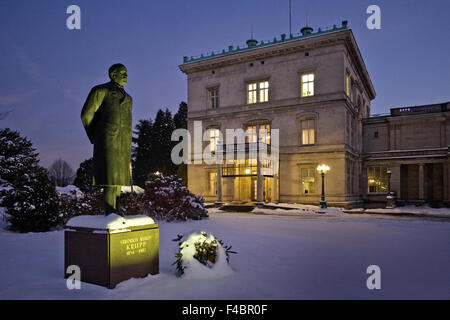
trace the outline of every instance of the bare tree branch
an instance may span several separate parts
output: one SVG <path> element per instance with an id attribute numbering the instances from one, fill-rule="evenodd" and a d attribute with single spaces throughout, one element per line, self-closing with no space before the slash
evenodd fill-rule
<path id="1" fill-rule="evenodd" d="M 60 158 L 53 162 L 49 169 L 49 173 L 52 178 L 57 186 L 66 186 L 72 182 L 74 175 L 74 174 L 73 170 L 68 163 Z"/>

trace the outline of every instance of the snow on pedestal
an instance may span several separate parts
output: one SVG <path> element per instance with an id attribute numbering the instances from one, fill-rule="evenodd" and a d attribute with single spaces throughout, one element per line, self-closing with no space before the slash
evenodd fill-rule
<path id="1" fill-rule="evenodd" d="M 113 230 L 126 229 L 132 227 L 154 224 L 155 223 L 153 219 L 147 216 L 142 215 L 138 215 L 123 217 L 118 215 L 114 213 L 112 213 L 107 216 L 99 215 L 87 215 L 79 216 L 72 218 L 66 223 L 66 227 L 75 227 L 96 229 Z"/>
<path id="2" fill-rule="evenodd" d="M 132 193 L 141 194 L 145 193 L 145 190 L 138 186 L 121 186 L 121 193 Z"/>

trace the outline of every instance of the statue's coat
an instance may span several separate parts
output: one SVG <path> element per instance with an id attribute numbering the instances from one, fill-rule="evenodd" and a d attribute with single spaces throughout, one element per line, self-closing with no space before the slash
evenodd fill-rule
<path id="1" fill-rule="evenodd" d="M 94 146 L 94 185 L 107 185 L 126 186 L 130 185 L 130 169 L 132 134 L 132 98 L 123 89 L 118 87 L 114 82 L 109 82 L 92 88 L 83 107 L 81 114 L 81 119 L 89 139 Z"/>

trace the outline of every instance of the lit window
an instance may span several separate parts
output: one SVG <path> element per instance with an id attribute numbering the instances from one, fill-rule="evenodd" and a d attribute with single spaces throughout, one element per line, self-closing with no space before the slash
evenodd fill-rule
<path id="1" fill-rule="evenodd" d="M 304 97 L 309 96 L 313 96 L 314 94 L 314 73 L 310 73 L 308 74 L 303 74 L 301 77 L 301 96 Z"/>
<path id="2" fill-rule="evenodd" d="M 312 168 L 302 168 L 301 171 L 302 194 L 310 194 L 315 193 L 315 170 L 312 166 Z"/>
<path id="3" fill-rule="evenodd" d="M 257 129 L 256 125 L 250 125 L 252 126 L 247 126 L 246 131 L 246 142 L 249 143 L 253 143 L 257 142 L 256 127 Z"/>
<path id="4" fill-rule="evenodd" d="M 269 91 L 269 82 L 267 81 L 261 81 L 257 82 L 247 83 L 247 103 L 249 104 L 266 102 L 268 101 Z"/>
<path id="5" fill-rule="evenodd" d="M 218 108 L 219 106 L 219 88 L 212 88 L 208 90 L 209 95 L 209 99 L 210 107 L 214 109 Z"/>
<path id="6" fill-rule="evenodd" d="M 314 130 L 315 124 L 313 119 L 309 119 L 307 120 L 303 120 L 301 121 L 302 139 L 302 144 L 305 145 L 310 145 L 314 144 Z"/>
<path id="7" fill-rule="evenodd" d="M 210 195 L 215 195 L 217 192 L 217 172 L 209 172 L 209 191 Z"/>
<path id="8" fill-rule="evenodd" d="M 270 124 L 262 124 L 260 125 L 250 125 L 246 127 L 246 142 L 249 143 L 254 143 L 258 141 L 257 138 L 257 130 L 259 130 L 259 141 L 266 144 L 270 144 L 271 137 Z"/>
<path id="9" fill-rule="evenodd" d="M 387 167 L 372 167 L 368 168 L 368 192 L 371 193 L 387 193 L 388 191 L 388 186 Z"/>
<path id="10" fill-rule="evenodd" d="M 354 91 L 353 84 L 353 80 L 351 77 L 350 84 L 350 99 L 353 104 L 354 101 Z"/>
<path id="11" fill-rule="evenodd" d="M 263 82 L 259 82 L 259 102 L 267 102 L 268 100 L 269 82 L 267 81 L 261 81 Z"/>
<path id="12" fill-rule="evenodd" d="M 259 137 L 262 142 L 269 145 L 271 136 L 270 135 L 271 133 L 270 128 L 270 124 L 264 124 L 259 126 Z"/>
<path id="13" fill-rule="evenodd" d="M 209 129 L 210 133 L 210 151 L 215 151 L 217 150 L 217 146 L 219 139 L 219 129 Z"/>
<path id="14" fill-rule="evenodd" d="M 265 176 L 273 176 L 273 165 L 272 161 L 268 160 L 263 160 L 262 173 Z"/>
<path id="15" fill-rule="evenodd" d="M 248 104 L 258 103 L 257 102 L 257 84 L 256 82 L 254 83 L 250 83 L 247 85 L 248 99 Z"/>
<path id="16" fill-rule="evenodd" d="M 351 91 L 350 82 L 350 76 L 348 72 L 346 74 L 346 94 L 349 98 L 350 94 L 350 89 Z"/>

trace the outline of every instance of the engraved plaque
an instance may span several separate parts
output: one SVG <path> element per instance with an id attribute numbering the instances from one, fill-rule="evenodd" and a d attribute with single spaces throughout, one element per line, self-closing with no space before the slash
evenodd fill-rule
<path id="1" fill-rule="evenodd" d="M 149 274 L 159 274 L 159 230 L 157 224 L 152 224 L 134 227 L 119 232 L 102 229 L 69 227 L 71 228 L 65 231 L 65 271 L 69 265 L 76 265 L 80 267 L 81 271 L 81 281 L 101 285 L 110 288 L 114 288 L 118 283 L 131 278 L 145 277 Z M 65 272 L 65 277 L 69 276 Z"/>

